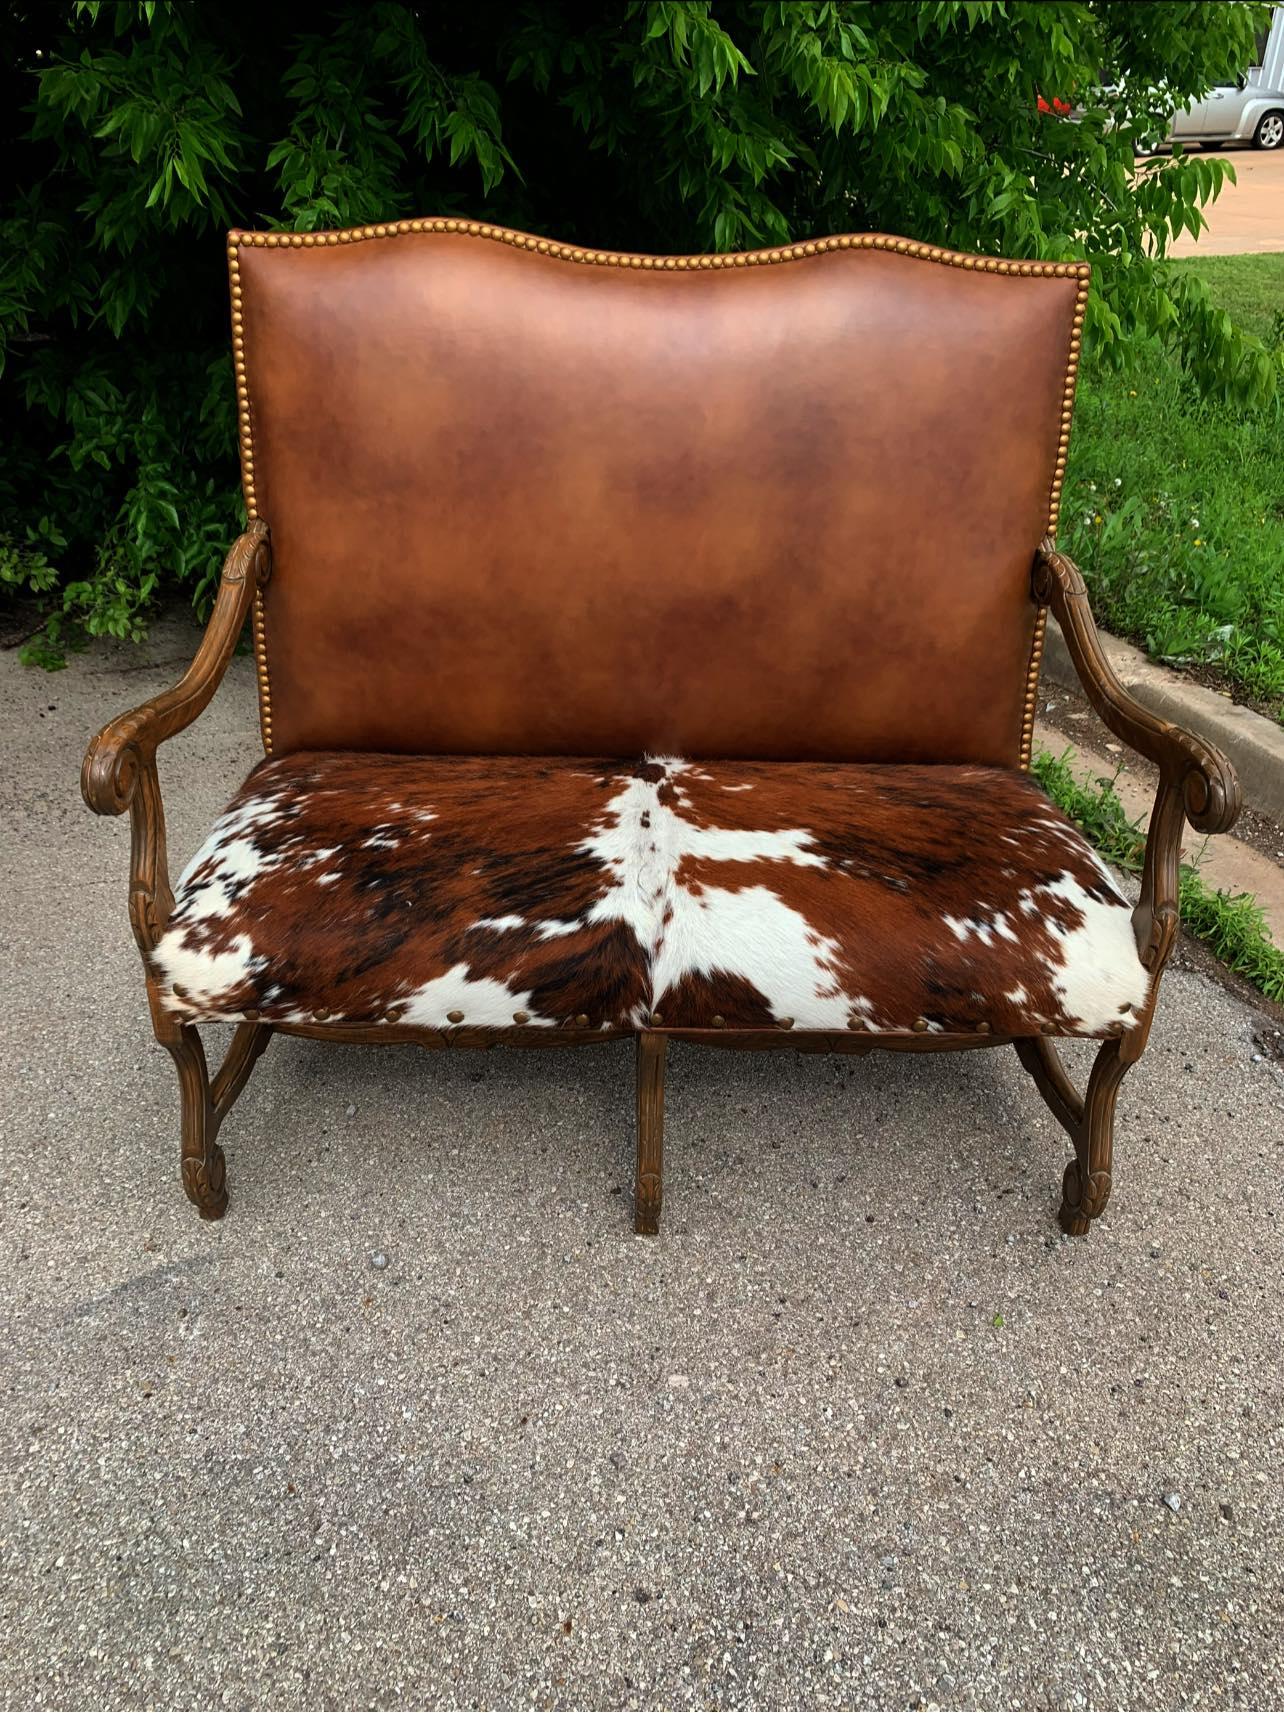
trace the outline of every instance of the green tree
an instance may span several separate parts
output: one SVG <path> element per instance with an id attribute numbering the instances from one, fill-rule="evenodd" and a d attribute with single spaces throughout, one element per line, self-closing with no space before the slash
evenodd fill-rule
<path id="1" fill-rule="evenodd" d="M 1175 234 L 1195 231 L 1231 169 L 1195 154 L 1134 165 L 1134 145 L 1164 129 L 1171 108 L 1246 67 L 1268 6 L 1191 0 L 941 0 L 869 4 L 856 0 L 607 0 L 607 4 L 310 0 L 11 1 L 0 24 L 7 185 L 0 203 L 0 337 L 6 453 L 0 479 L 0 582 L 47 614 L 46 657 L 78 633 L 137 634 L 162 583 L 182 582 L 202 604 L 238 515 L 221 232 L 231 224 L 311 229 L 427 212 L 463 213 L 586 244 L 665 251 L 731 250 L 840 230 L 876 229 L 1007 256 L 1091 260 L 1098 271 L 1087 331 L 1093 361 L 1122 365 L 1150 338 L 1176 349 L 1204 393 L 1250 407 L 1275 397 L 1279 359 L 1211 307 L 1198 281 L 1163 260 Z M 1076 122 L 1040 109 L 1039 96 L 1080 103 Z"/>

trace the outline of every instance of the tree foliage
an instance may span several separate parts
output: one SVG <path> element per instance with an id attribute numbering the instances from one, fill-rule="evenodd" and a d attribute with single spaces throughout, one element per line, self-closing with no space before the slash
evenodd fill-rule
<path id="1" fill-rule="evenodd" d="M 185 0 L 11 0 L 0 26 L 8 180 L 0 207 L 0 330 L 7 451 L 0 479 L 0 581 L 47 604 L 50 648 L 76 632 L 136 634 L 162 580 L 185 582 L 202 602 L 237 516 L 222 233 L 230 224 L 307 230 L 429 212 L 462 213 L 585 244 L 675 252 L 751 247 L 840 230 L 881 229 L 984 253 L 1093 261 L 1097 279 L 1086 332 L 1095 361 L 1122 365 L 1150 338 L 1178 351 L 1203 392 L 1248 407 L 1275 397 L 1280 360 L 1212 307 L 1199 283 L 1163 259 L 1176 234 L 1193 232 L 1232 169 L 1195 154 L 1134 165 L 1134 145 L 1164 130 L 1171 108 L 1245 68 L 1268 6 L 1183 0 L 945 0 L 868 4 L 860 0 L 543 0 L 527 5 L 386 0 Z M 1075 122 L 1040 109 L 1039 96 L 1080 103 Z"/>

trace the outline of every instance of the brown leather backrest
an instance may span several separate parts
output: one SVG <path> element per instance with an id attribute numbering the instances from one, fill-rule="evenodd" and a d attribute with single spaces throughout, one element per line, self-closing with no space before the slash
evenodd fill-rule
<path id="1" fill-rule="evenodd" d="M 659 259 L 586 251 L 466 222 L 429 220 L 309 236 L 232 233 L 229 247 L 247 504 L 271 526 L 275 566 L 256 621 L 265 742 L 276 753 L 307 747 L 455 753 L 536 753 L 1022 763 L 1028 750 L 1041 628 L 1029 592 L 1033 553 L 1055 521 L 1087 269 L 983 260 L 883 236 L 838 237 L 745 256 Z"/>

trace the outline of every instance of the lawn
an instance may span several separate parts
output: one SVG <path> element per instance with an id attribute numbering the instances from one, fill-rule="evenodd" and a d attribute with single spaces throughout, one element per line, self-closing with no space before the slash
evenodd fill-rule
<path id="1" fill-rule="evenodd" d="M 1153 349 L 1129 376 L 1085 373 L 1080 382 L 1060 536 L 1085 573 L 1100 622 L 1144 647 L 1154 657 L 1194 670 L 1284 722 L 1284 409 L 1243 417 L 1199 400 L 1176 361 Z M 1199 273 L 1220 307 L 1271 345 L 1284 344 L 1284 254 L 1196 259 L 1178 264 Z"/>

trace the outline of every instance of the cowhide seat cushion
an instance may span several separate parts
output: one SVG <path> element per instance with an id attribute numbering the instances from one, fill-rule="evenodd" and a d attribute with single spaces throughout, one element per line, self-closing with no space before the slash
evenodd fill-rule
<path id="1" fill-rule="evenodd" d="M 1130 1026 L 1148 994 L 1126 903 L 1103 864 L 1027 775 L 983 767 L 406 757 L 353 753 L 300 753 L 266 761 L 254 770 L 182 877 L 171 923 L 154 957 L 167 1002 L 185 1019 L 396 1021 L 433 1027 L 663 1026 L 888 1031 L 1109 1034 Z"/>

